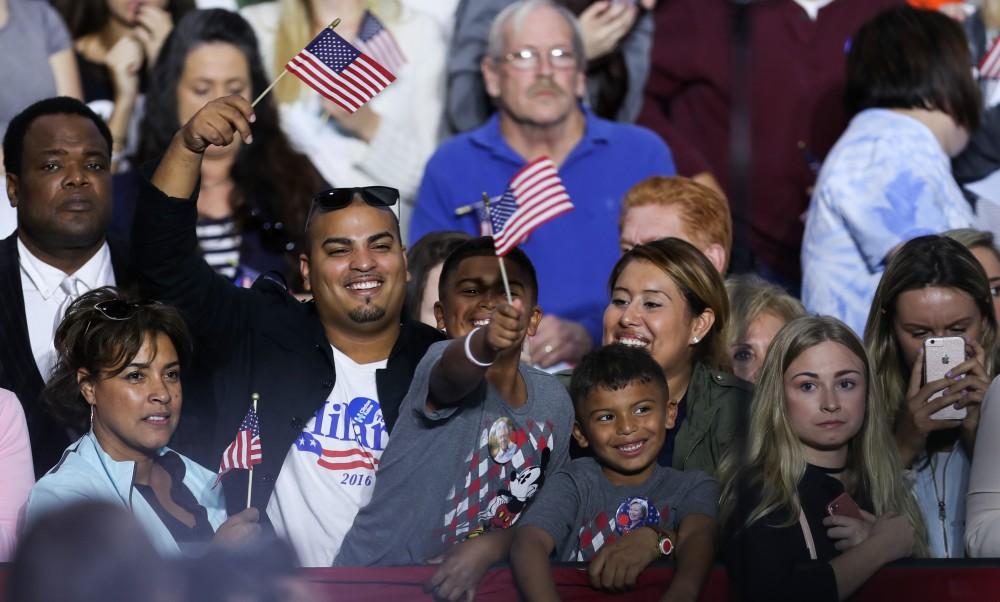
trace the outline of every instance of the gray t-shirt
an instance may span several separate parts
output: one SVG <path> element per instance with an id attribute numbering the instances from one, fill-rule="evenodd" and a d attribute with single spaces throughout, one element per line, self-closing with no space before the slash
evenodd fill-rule
<path id="1" fill-rule="evenodd" d="M 702 514 L 715 518 L 718 512 L 719 484 L 702 471 L 679 471 L 656 464 L 652 475 L 641 485 L 615 486 L 604 475 L 599 464 L 592 457 L 572 460 L 567 467 L 548 478 L 544 489 L 518 524 L 539 527 L 547 532 L 556 544 L 555 558 L 560 561 L 589 561 L 603 545 L 635 528 L 655 524 L 676 531 L 681 521 L 690 514 Z"/>
<path id="2" fill-rule="evenodd" d="M 15 115 L 36 101 L 56 95 L 55 81 L 48 61 L 50 56 L 70 47 L 71 40 L 65 24 L 53 7 L 43 0 L 9 0 L 9 17 L 7 23 L 0 28 L 0 72 L 3 76 L 3 83 L 0 87 L 0 136 L 5 132 L 9 122 Z"/>
<path id="3" fill-rule="evenodd" d="M 430 412 L 426 409 L 431 371 L 451 340 L 433 344 L 417 368 L 380 463 L 372 499 L 358 514 L 334 563 L 339 566 L 421 564 L 438 555 L 449 546 L 487 530 L 512 527 L 547 477 L 568 462 L 568 447 L 574 417 L 572 404 L 564 387 L 554 377 L 523 364 L 519 368 L 528 388 L 527 402 L 521 407 L 512 409 L 486 381 L 456 407 Z"/>

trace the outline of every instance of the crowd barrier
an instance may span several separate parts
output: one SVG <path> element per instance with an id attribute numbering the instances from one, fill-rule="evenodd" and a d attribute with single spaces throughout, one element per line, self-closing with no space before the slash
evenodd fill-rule
<path id="1" fill-rule="evenodd" d="M 892 602 L 898 600 L 908 602 L 969 602 L 1000 601 L 1000 558 L 991 560 L 915 561 L 896 563 L 878 572 L 851 601 L 859 602 Z M 421 567 L 304 569 L 301 573 L 310 584 L 317 600 L 364 602 L 411 600 L 433 600 L 423 590 L 423 585 L 434 572 L 434 567 Z M 606 594 L 590 589 L 584 565 L 559 565 L 552 570 L 562 599 L 583 602 L 609 599 Z M 634 590 L 609 598 L 616 601 L 641 602 L 657 600 L 670 582 L 673 570 L 669 565 L 651 567 L 642 574 Z M 510 571 L 504 567 L 492 570 L 484 577 L 476 597 L 477 601 L 516 601 L 516 588 Z M 701 597 L 702 602 L 730 601 L 730 588 L 725 569 L 718 565 L 711 574 Z M 3 598 L 10 565 L 0 565 L 0 602 L 8 602 Z"/>

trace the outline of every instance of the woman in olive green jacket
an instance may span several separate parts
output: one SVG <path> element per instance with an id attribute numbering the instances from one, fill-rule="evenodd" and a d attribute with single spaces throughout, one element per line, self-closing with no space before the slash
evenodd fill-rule
<path id="1" fill-rule="evenodd" d="M 679 470 L 698 469 L 714 475 L 724 454 L 744 439 L 752 390 L 750 384 L 722 370 L 727 366 L 723 333 L 729 311 L 727 294 L 722 278 L 707 258 L 695 247 L 679 239 L 668 238 L 637 246 L 625 253 L 615 265 L 610 278 L 611 299 L 604 315 L 603 344 L 616 343 L 646 348 L 662 367 L 667 377 L 669 396 L 667 428 L 671 430 L 658 461 Z"/>

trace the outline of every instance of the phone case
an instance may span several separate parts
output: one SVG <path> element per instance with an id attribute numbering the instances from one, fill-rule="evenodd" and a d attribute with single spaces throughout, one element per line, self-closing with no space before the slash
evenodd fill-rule
<path id="1" fill-rule="evenodd" d="M 860 510 L 856 503 L 848 493 L 844 492 L 828 504 L 827 511 L 829 515 L 846 516 L 860 520 L 864 520 Z"/>
<path id="2" fill-rule="evenodd" d="M 932 337 L 924 341 L 924 369 L 925 383 L 944 378 L 948 371 L 965 361 L 965 340 L 960 337 Z M 938 420 L 965 419 L 967 412 L 965 408 L 957 409 L 952 406 L 948 406 L 931 415 L 931 419 Z M 938 391 L 929 398 L 928 402 L 941 397 L 944 392 Z"/>

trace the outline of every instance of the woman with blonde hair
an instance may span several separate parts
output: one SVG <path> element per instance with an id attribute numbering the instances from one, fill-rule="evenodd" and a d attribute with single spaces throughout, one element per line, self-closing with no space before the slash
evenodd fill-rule
<path id="1" fill-rule="evenodd" d="M 994 314 L 1000 322 L 1000 250 L 997 246 L 992 232 L 970 228 L 961 228 L 944 232 L 943 235 L 953 239 L 964 245 L 975 257 L 983 268 L 987 276 L 993 305 Z"/>
<path id="2" fill-rule="evenodd" d="M 665 371 L 669 390 L 667 429 L 673 430 L 660 452 L 659 463 L 679 470 L 700 469 L 713 475 L 723 455 L 744 436 L 746 411 L 751 394 L 750 385 L 725 371 L 728 366 L 722 334 L 729 314 L 729 304 L 722 278 L 709 259 L 694 246 L 678 238 L 667 238 L 633 247 L 619 259 L 610 276 L 611 299 L 604 315 L 603 344 L 617 343 L 647 349 Z"/>
<path id="3" fill-rule="evenodd" d="M 968 485 L 970 463 L 977 436 L 981 402 L 998 365 L 996 350 L 997 329 L 987 277 L 978 261 L 962 244 L 943 236 L 922 236 L 909 241 L 895 253 L 879 283 L 865 329 L 865 340 L 877 383 L 883 392 L 884 414 L 894 429 L 896 446 L 927 526 L 930 554 L 935 557 L 964 557 L 965 497 Z M 949 360 L 953 366 L 945 378 L 924 382 L 924 342 L 944 337 L 961 337 L 965 342 L 964 358 Z M 952 407 L 965 410 L 963 419 L 943 419 L 937 412 Z"/>
<path id="4" fill-rule="evenodd" d="M 842 600 L 851 595 L 883 565 L 923 550 L 923 525 L 918 508 L 906 488 L 880 398 L 881 391 L 860 340 L 845 324 L 831 317 L 802 317 L 786 324 L 776 336 L 767 355 L 752 399 L 746 455 L 728 471 L 721 502 L 722 520 L 727 540 L 725 554 L 729 572 L 744 600 Z"/>
<path id="5" fill-rule="evenodd" d="M 277 0 L 256 4 L 243 9 L 241 13 L 254 28 L 265 64 L 272 78 L 280 74 L 288 61 L 335 19 L 341 19 L 335 31 L 343 38 L 374 58 L 396 76 L 396 80 L 371 101 L 354 113 L 348 113 L 310 89 L 295 77 L 284 77 L 272 92 L 281 110 L 281 122 L 288 136 L 311 160 L 325 180 L 333 186 L 387 185 L 399 189 L 403 200 L 412 203 L 426 162 L 437 145 L 444 100 L 445 36 L 431 17 L 400 4 L 398 0 Z M 372 34 L 381 30 L 380 43 L 365 44 Z"/>
<path id="6" fill-rule="evenodd" d="M 725 334 L 729 360 L 735 375 L 752 383 L 756 381 L 771 341 L 784 324 L 806 314 L 801 302 L 787 293 L 780 287 L 753 274 L 733 275 L 725 281 L 730 303 L 730 316 Z"/>

